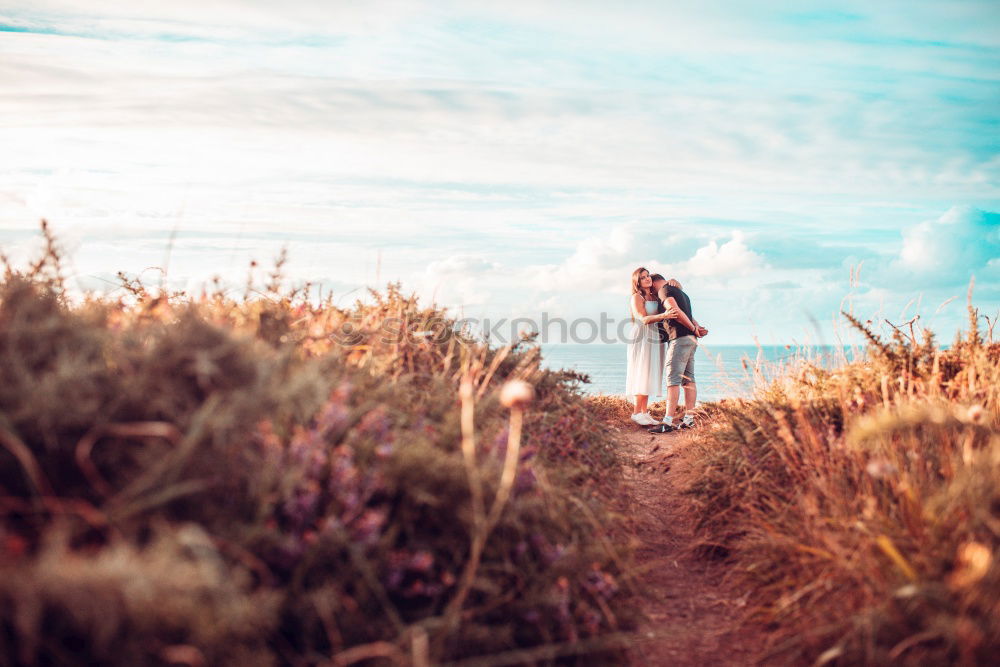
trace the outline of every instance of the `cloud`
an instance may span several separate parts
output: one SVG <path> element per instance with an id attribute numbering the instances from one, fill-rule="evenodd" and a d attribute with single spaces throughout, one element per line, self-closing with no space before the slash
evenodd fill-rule
<path id="1" fill-rule="evenodd" d="M 767 268 L 761 255 L 749 248 L 741 231 L 733 231 L 730 240 L 720 245 L 715 239 L 698 249 L 692 257 L 678 267 L 679 273 L 685 276 L 692 276 L 698 278 L 718 278 L 725 279 L 743 276 Z"/>
<path id="2" fill-rule="evenodd" d="M 468 275 L 473 276 L 500 268 L 497 263 L 481 257 L 466 255 L 454 255 L 442 260 L 431 262 L 426 269 L 426 274 L 437 276 L 451 278 Z"/>
<path id="3" fill-rule="evenodd" d="M 0 2 L 0 12 L 9 13 L 8 24 L 19 28 L 33 30 L 57 30 L 61 32 L 117 38 L 125 36 L 140 37 L 191 36 L 222 39 L 248 36 L 265 32 L 270 35 L 307 34 L 342 34 L 372 37 L 389 28 L 397 27 L 429 8 L 425 3 L 396 0 L 381 0 L 376 3 L 325 2 L 314 0 L 285 0 L 279 12 L 268 0 L 179 0 L 139 3 L 123 0 L 102 0 L 99 4 L 82 0 L 34 0 L 29 11 L 16 3 Z"/>
<path id="4" fill-rule="evenodd" d="M 692 225 L 677 222 L 669 226 L 653 227 L 636 223 L 617 225 L 603 233 L 587 237 L 579 241 L 570 255 L 559 264 L 527 267 L 515 273 L 526 276 L 522 282 L 542 294 L 551 308 L 560 303 L 564 311 L 578 307 L 581 294 L 609 305 L 628 295 L 630 276 L 637 267 L 643 266 L 652 272 L 679 279 L 686 288 L 694 288 L 700 291 L 722 289 L 732 293 L 728 286 L 732 279 L 744 278 L 744 286 L 757 285 L 766 279 L 775 280 L 759 253 L 750 248 L 742 231 L 734 230 L 727 241 L 698 239 Z"/>
<path id="5" fill-rule="evenodd" d="M 1000 197 L 1000 160 L 995 151 L 997 14 L 990 3 L 950 3 L 939 8 L 848 0 L 842 12 L 790 13 L 776 0 L 737 4 L 707 0 L 696 7 L 645 0 L 614 4 L 596 0 L 334 3 L 311 0 L 184 0 L 159 2 L 64 0 L 0 1 L 0 23 L 26 32 L 3 32 L 0 41 L 0 77 L 15 94 L 0 95 L 0 140 L 5 158 L 0 200 L 0 244 L 15 241 L 43 215 L 81 240 L 79 266 L 88 270 L 142 267 L 162 262 L 164 240 L 178 230 L 170 271 L 243 271 L 250 253 L 265 261 L 277 246 L 291 241 L 292 264 L 354 286 L 396 277 L 443 303 L 515 308 L 622 309 L 630 273 L 638 264 L 682 279 L 717 323 L 764 303 L 770 321 L 801 303 L 834 312 L 850 265 L 865 259 L 865 275 L 908 295 L 912 290 L 998 275 L 994 217 L 935 220 L 951 203 L 994 202 Z M 184 237 L 189 231 L 214 232 L 214 238 Z"/>
<path id="6" fill-rule="evenodd" d="M 637 267 L 644 266 L 652 272 L 662 272 L 666 263 L 661 259 L 667 256 L 666 242 L 670 235 L 654 235 L 649 229 L 636 223 L 613 225 L 610 230 L 580 239 L 571 254 L 558 264 L 533 266 L 525 268 L 526 281 L 542 293 L 561 292 L 571 295 L 594 293 L 628 295 L 630 276 Z"/>
<path id="7" fill-rule="evenodd" d="M 43 34 L 5 36 L 0 76 L 20 94 L 0 98 L 0 127 L 61 129 L 22 140 L 44 157 L 79 145 L 83 160 L 147 169 L 191 170 L 191 165 L 207 164 L 212 174 L 240 174 L 257 165 L 275 165 L 275 171 L 331 180 L 351 175 L 419 180 L 431 173 L 455 182 L 664 191 L 708 198 L 754 200 L 754 207 L 782 208 L 768 195 L 806 199 L 811 194 L 993 190 L 1000 164 L 968 138 L 992 131 L 993 114 L 978 112 L 996 102 L 995 87 L 974 77 L 962 85 L 917 79 L 883 91 L 882 82 L 898 78 L 893 63 L 876 72 L 837 70 L 842 84 L 828 90 L 800 71 L 794 88 L 763 86 L 746 95 L 745 73 L 764 81 L 782 80 L 787 63 L 828 50 L 786 46 L 755 31 L 762 17 L 744 9 L 731 13 L 722 29 L 712 28 L 722 9 L 694 13 L 642 2 L 611 10 L 593 1 L 562 15 L 550 7 L 513 2 L 491 12 L 488 3 L 438 7 L 415 4 L 294 2 L 275 12 L 264 2 L 193 2 L 145 4 L 47 0 L 32 7 L 50 17 L 19 19 L 68 31 L 73 20 L 149 22 L 133 39 L 102 39 Z M 629 31 L 647 29 L 664 43 L 657 21 L 688 35 L 710 32 L 728 48 L 685 51 L 628 41 Z M 171 41 L 160 35 L 186 16 L 198 18 L 189 25 L 241 26 L 241 38 L 215 43 Z M 344 40 L 272 39 L 281 26 L 299 30 L 312 25 L 321 34 L 362 33 Z M 959 106 L 940 103 L 944 94 L 967 100 Z M 745 61 L 734 62 L 733 49 L 753 51 Z M 840 49 L 860 60 L 865 48 Z M 588 43 L 564 39 L 567 30 Z M 602 40 L 589 39 L 602 29 L 608 31 Z M 685 50 L 707 41 L 695 37 Z M 880 90 L 872 99 L 872 77 Z M 926 66 L 946 59 L 926 58 Z"/>
<path id="8" fill-rule="evenodd" d="M 966 282 L 974 275 L 981 277 L 985 275 L 1000 277 L 997 262 L 1000 257 L 1000 214 L 985 211 L 965 206 L 955 206 L 936 219 L 926 220 L 902 232 L 902 245 L 898 258 L 891 264 L 891 270 L 901 278 L 910 278 L 943 285 L 953 285 Z"/>
<path id="9" fill-rule="evenodd" d="M 453 307 L 478 307 L 491 302 L 493 297 L 491 288 L 498 279 L 502 279 L 501 264 L 482 256 L 467 254 L 456 254 L 430 263 L 422 273 L 417 276 L 416 284 L 417 292 L 429 301 Z"/>

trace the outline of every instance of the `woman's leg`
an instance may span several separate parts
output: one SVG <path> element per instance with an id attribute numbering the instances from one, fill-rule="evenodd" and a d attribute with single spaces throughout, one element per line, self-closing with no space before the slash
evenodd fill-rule
<path id="1" fill-rule="evenodd" d="M 648 408 L 648 395 L 636 395 L 635 407 L 633 414 L 636 414 L 646 412 Z"/>

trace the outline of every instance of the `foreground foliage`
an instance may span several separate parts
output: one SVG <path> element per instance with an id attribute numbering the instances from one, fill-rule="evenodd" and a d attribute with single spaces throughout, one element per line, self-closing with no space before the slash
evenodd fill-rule
<path id="1" fill-rule="evenodd" d="M 898 330 L 887 342 L 853 319 L 869 340 L 868 358 L 831 371 L 808 363 L 760 391 L 753 400 L 725 401 L 709 406 L 706 424 L 694 439 L 697 480 L 689 491 L 701 518 L 700 531 L 706 553 L 728 554 L 750 592 L 748 598 L 753 617 L 773 630 L 768 662 L 818 664 L 992 664 L 1000 649 L 1000 345 L 985 341 L 977 328 L 978 314 L 970 308 L 970 330 L 946 351 L 939 348 L 929 333 L 905 335 Z"/>
<path id="2" fill-rule="evenodd" d="M 7 270 L 0 298 L 0 665 L 136 665 L 348 664 L 368 660 L 421 664 L 485 655 L 509 663 L 522 655 L 537 661 L 587 651 L 587 663 L 621 659 L 616 632 L 632 628 L 634 614 L 622 601 L 627 554 L 604 538 L 610 518 L 601 492 L 621 474 L 608 427 L 590 417 L 575 389 L 579 375 L 539 369 L 537 348 L 524 344 L 495 350 L 457 332 L 447 314 L 403 295 L 395 285 L 348 309 L 307 300 L 301 291 L 281 289 L 280 274 L 248 298 L 234 299 L 221 290 L 192 297 L 153 291 L 123 276 L 129 294 L 121 299 L 91 298 L 73 304 L 67 299 L 54 244 L 49 253 L 26 271 Z M 500 396 L 512 380 L 527 382 L 534 399 Z"/>

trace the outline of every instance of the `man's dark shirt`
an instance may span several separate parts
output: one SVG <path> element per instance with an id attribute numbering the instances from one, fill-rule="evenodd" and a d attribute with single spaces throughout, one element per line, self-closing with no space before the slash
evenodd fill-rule
<path id="1" fill-rule="evenodd" d="M 659 342 L 664 343 L 668 343 L 670 339 L 665 320 L 656 321 L 656 327 L 659 337 Z M 657 313 L 660 314 L 664 313 L 667 309 L 661 299 Z M 662 298 L 662 289 L 657 296 Z"/>
<path id="2" fill-rule="evenodd" d="M 673 297 L 680 309 L 689 319 L 693 320 L 690 300 L 684 291 L 668 284 L 663 286 L 659 291 L 658 295 L 663 305 L 667 307 L 667 298 Z M 664 323 L 668 339 L 673 340 L 685 336 L 696 336 L 695 332 L 677 321 L 675 318 L 670 320 L 665 320 Z"/>

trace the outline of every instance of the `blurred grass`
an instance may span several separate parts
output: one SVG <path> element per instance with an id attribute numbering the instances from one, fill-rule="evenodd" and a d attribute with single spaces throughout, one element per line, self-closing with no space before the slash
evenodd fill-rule
<path id="1" fill-rule="evenodd" d="M 539 368 L 539 351 L 529 340 L 498 350 L 453 330 L 455 322 L 440 308 L 423 306 L 393 284 L 346 309 L 308 299 L 307 290 L 284 287 L 280 262 L 265 284 L 236 299 L 220 288 L 195 295 L 154 290 L 123 274 L 124 297 L 69 298 L 56 241 L 45 227 L 47 251 L 25 269 L 7 265 L 0 291 L 0 665 L 182 664 L 195 665 L 431 664 L 527 651 L 541 662 L 618 663 L 638 612 L 627 603 L 629 550 L 606 537 L 615 520 L 605 501 L 622 475 L 611 428 L 593 415 L 575 388 L 581 376 Z M 513 401 L 500 390 L 514 380 L 531 385 L 531 403 Z"/>
<path id="2" fill-rule="evenodd" d="M 886 340 L 846 313 L 845 317 L 868 338 L 867 358 L 831 370 L 803 362 L 780 379 L 760 387 L 752 400 L 726 400 L 706 406 L 706 423 L 691 436 L 696 479 L 687 492 L 699 517 L 699 552 L 725 556 L 749 592 L 750 617 L 770 629 L 767 664 L 879 665 L 995 664 L 1000 644 L 1000 345 L 984 338 L 970 297 L 969 329 L 944 351 L 929 331 L 895 329 Z"/>

